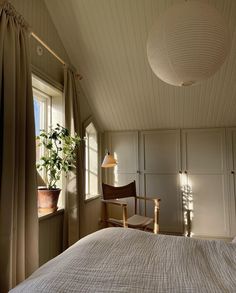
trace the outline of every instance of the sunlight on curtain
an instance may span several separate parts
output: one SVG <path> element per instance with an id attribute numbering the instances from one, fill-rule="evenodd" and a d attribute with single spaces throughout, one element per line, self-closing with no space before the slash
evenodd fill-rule
<path id="1" fill-rule="evenodd" d="M 84 200 L 84 189 L 83 166 L 83 152 L 82 148 L 83 146 L 82 143 L 78 150 L 77 157 L 77 162 L 75 170 L 69 173 L 66 179 L 65 197 L 64 236 L 64 248 L 69 246 L 76 242 L 79 238 L 79 204 L 80 200 Z M 74 72 L 69 68 L 65 68 L 64 77 L 64 92 L 65 114 L 65 126 L 70 132 L 73 136 L 74 132 L 75 132 L 81 136 L 82 130 L 80 118 L 79 100 L 79 96 L 76 82 L 77 80 Z"/>

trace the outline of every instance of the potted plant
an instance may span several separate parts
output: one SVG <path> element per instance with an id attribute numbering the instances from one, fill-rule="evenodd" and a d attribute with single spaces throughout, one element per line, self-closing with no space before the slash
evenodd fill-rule
<path id="1" fill-rule="evenodd" d="M 68 129 L 65 128 L 58 124 L 55 128 L 51 128 L 49 132 L 47 132 L 44 130 L 40 130 L 40 135 L 36 137 L 39 142 L 38 146 L 43 146 L 44 150 L 44 154 L 36 165 L 38 171 L 44 171 L 46 187 L 38 189 L 38 206 L 39 212 L 44 213 L 53 212 L 57 210 L 57 204 L 59 196 L 61 189 L 57 187 L 57 183 L 60 179 L 63 172 L 66 176 L 75 166 L 76 156 L 76 149 L 79 145 L 81 140 L 79 136 L 76 134 L 73 136 L 70 135 Z"/>

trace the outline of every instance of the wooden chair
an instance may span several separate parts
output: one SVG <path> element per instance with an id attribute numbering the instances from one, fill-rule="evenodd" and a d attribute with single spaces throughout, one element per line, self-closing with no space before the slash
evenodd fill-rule
<path id="1" fill-rule="evenodd" d="M 103 197 L 102 201 L 104 205 L 105 219 L 104 219 L 107 225 L 110 224 L 114 226 L 128 227 L 146 230 L 148 225 L 154 222 L 154 227 L 153 231 L 156 235 L 159 231 L 159 206 L 160 198 L 151 198 L 141 197 L 136 195 L 136 191 L 135 180 L 129 184 L 124 186 L 118 187 L 111 186 L 103 183 L 102 185 L 103 193 Z M 154 214 L 153 218 L 142 216 L 137 214 L 137 200 L 149 201 L 153 202 L 154 208 Z M 123 219 L 121 220 L 108 217 L 107 205 L 116 205 L 122 208 L 123 212 Z M 122 198 L 126 198 L 128 197 L 133 197 L 135 206 L 135 214 L 127 219 L 127 203 L 118 200 Z"/>

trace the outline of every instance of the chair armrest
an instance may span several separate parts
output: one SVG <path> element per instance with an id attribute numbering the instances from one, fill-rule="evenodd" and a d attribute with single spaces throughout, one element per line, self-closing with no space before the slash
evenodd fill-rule
<path id="1" fill-rule="evenodd" d="M 150 198 L 138 196 L 136 196 L 136 198 L 141 200 L 150 201 L 154 202 L 155 205 L 159 205 L 159 202 L 162 200 L 159 198 Z"/>
<path id="2" fill-rule="evenodd" d="M 117 200 L 107 200 L 101 199 L 102 202 L 106 204 L 111 204 L 120 206 L 124 207 L 122 206 L 127 206 L 127 204 L 128 203 Z"/>
<path id="3" fill-rule="evenodd" d="M 135 197 L 138 199 L 148 201 L 152 201 L 154 205 L 154 227 L 153 231 L 155 235 L 156 234 L 159 232 L 159 213 L 160 207 L 159 202 L 162 200 L 159 198 L 149 198 L 138 196 Z M 146 207 L 145 208 L 146 210 Z"/>

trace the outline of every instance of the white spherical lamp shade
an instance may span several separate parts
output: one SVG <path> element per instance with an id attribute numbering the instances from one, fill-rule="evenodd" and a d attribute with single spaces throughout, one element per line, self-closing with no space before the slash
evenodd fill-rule
<path id="1" fill-rule="evenodd" d="M 169 84 L 177 86 L 192 85 L 213 75 L 218 70 L 225 60 L 230 48 L 230 40 L 228 28 L 223 18 L 215 8 L 209 5 L 199 1 L 186 1 L 182 3 L 174 5 L 161 16 L 155 24 L 149 34 L 147 45 L 147 53 L 149 63 L 154 73 L 162 80 Z"/>

